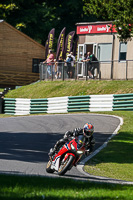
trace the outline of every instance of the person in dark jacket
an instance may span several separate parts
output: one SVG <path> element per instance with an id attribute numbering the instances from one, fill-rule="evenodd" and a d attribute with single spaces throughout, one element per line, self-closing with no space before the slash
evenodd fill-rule
<path id="1" fill-rule="evenodd" d="M 87 149 L 90 154 L 93 150 L 95 145 L 95 140 L 93 136 L 94 128 L 94 126 L 90 123 L 86 123 L 83 128 L 77 128 L 72 131 L 68 131 L 65 133 L 63 138 L 58 141 L 57 142 L 54 147 L 55 148 L 52 148 L 50 149 L 49 156 L 52 156 L 59 151 L 60 147 L 64 145 L 66 142 L 70 141 L 72 137 L 76 137 L 80 135 L 83 135 L 85 137 L 86 151 Z"/>
<path id="2" fill-rule="evenodd" d="M 97 69 L 99 74 L 99 66 L 98 61 L 94 54 L 91 54 L 91 52 L 88 52 L 87 55 L 87 57 L 85 61 L 87 61 L 88 72 L 89 78 L 92 78 L 93 80 L 94 76 L 94 71 L 96 67 Z"/>
<path id="3" fill-rule="evenodd" d="M 67 70 L 68 78 L 72 78 L 72 64 L 71 66 L 73 59 L 71 55 L 72 54 L 68 54 L 66 61 L 67 65 Z"/>

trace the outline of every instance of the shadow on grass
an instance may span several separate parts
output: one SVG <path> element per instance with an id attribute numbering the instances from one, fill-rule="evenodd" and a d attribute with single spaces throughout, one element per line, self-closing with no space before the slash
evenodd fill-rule
<path id="1" fill-rule="evenodd" d="M 127 198 L 127 190 L 129 191 L 128 192 L 132 193 L 132 186 L 120 185 L 107 184 L 103 184 L 87 182 L 80 182 L 68 179 L 59 178 L 57 179 L 53 178 L 33 177 L 29 177 L 0 175 L 0 199 L 3 200 L 20 200 L 18 199 L 34 200 L 43 199 L 41 195 L 45 195 L 46 199 L 51 200 L 60 199 L 58 200 L 64 199 L 75 200 L 89 200 L 87 199 L 96 200 L 102 200 L 100 199 L 109 200 L 114 200 L 114 196 L 113 193 L 115 190 L 115 195 L 117 194 L 116 193 L 121 196 L 121 200 L 126 200 Z M 122 196 L 121 194 L 123 191 Z"/>

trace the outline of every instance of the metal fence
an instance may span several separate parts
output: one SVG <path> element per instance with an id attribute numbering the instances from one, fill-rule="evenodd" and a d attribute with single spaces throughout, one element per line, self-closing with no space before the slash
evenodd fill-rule
<path id="1" fill-rule="evenodd" d="M 57 80 L 76 79 L 74 80 L 80 79 L 87 80 L 91 78 L 92 80 L 92 77 L 90 77 L 90 67 L 93 77 L 93 79 L 103 79 L 107 80 L 111 79 L 120 80 L 120 79 L 124 80 L 133 79 L 133 60 L 129 60 L 123 61 L 114 60 L 112 61 L 94 61 L 90 63 L 92 64 L 88 64 L 85 62 L 75 62 L 74 66 L 71 66 L 71 63 L 68 63 L 64 62 L 57 64 L 59 63 L 40 63 L 39 66 L 40 80 L 54 80 L 59 79 Z"/>

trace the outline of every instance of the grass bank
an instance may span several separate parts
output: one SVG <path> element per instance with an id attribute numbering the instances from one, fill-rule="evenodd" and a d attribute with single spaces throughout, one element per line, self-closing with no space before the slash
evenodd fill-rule
<path id="1" fill-rule="evenodd" d="M 76 181 L 70 179 L 56 178 L 30 177 L 14 176 L 0 175 L 0 199 L 3 200 L 44 200 L 42 199 L 51 200 L 85 200 L 89 200 L 87 199 L 94 200 L 112 200 L 116 199 L 123 200 L 132 200 L 133 198 L 133 187 L 129 185 L 123 185 L 105 184 L 101 184 L 88 182 Z"/>
<path id="2" fill-rule="evenodd" d="M 105 148 L 88 162 L 86 164 L 84 168 L 84 170 L 90 174 L 118 179 L 123 180 L 132 181 L 133 183 L 133 112 L 131 111 L 121 111 L 113 112 L 115 111 L 111 112 L 108 112 L 108 114 L 112 114 L 115 115 L 120 116 L 124 119 L 124 123 L 119 132 L 108 144 L 106 148 Z"/>
<path id="3" fill-rule="evenodd" d="M 129 93 L 133 93 L 133 80 L 129 81 L 108 81 L 100 80 L 102 81 L 95 80 L 81 81 L 77 81 L 73 80 L 75 81 L 45 81 L 37 82 L 37 83 L 21 87 L 17 89 L 9 91 L 6 95 L 5 97 L 14 98 L 45 98 L 54 97 L 67 96 L 71 96 L 99 94 L 114 94 Z"/>

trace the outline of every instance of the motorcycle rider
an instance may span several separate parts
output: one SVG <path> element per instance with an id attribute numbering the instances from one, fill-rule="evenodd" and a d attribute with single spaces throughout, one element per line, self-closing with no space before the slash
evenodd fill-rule
<path id="1" fill-rule="evenodd" d="M 49 154 L 49 156 L 53 156 L 56 152 L 57 153 L 61 146 L 65 144 L 66 142 L 70 141 L 72 137 L 76 137 L 80 135 L 83 135 L 85 137 L 86 151 L 87 149 L 90 154 L 93 150 L 95 145 L 95 140 L 93 136 L 94 128 L 94 126 L 90 123 L 86 123 L 83 128 L 77 128 L 72 131 L 68 131 L 65 133 L 63 138 L 58 141 L 57 142 L 54 147 L 55 148 L 51 148 Z"/>

